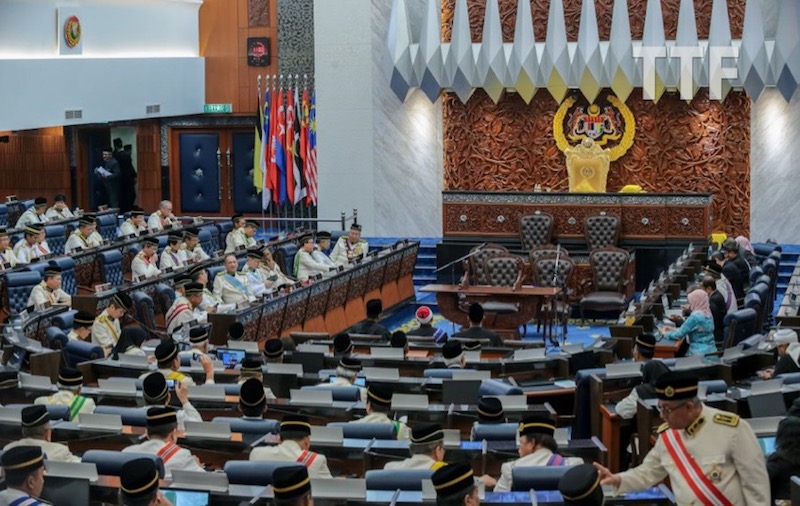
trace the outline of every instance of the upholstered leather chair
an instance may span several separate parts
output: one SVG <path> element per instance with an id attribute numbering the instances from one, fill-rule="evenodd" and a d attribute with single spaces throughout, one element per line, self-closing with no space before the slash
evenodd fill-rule
<path id="1" fill-rule="evenodd" d="M 615 215 L 606 213 L 598 215 L 586 217 L 584 221 L 584 233 L 587 246 L 590 251 L 600 248 L 611 247 L 617 247 L 620 233 L 621 223 L 619 217 Z"/>
<path id="2" fill-rule="evenodd" d="M 390 470 L 370 470 L 366 472 L 365 477 L 367 490 L 373 490 L 394 491 L 398 490 L 409 491 L 422 491 L 422 481 L 430 479 L 434 471 L 429 469 L 392 469 Z"/>
<path id="3" fill-rule="evenodd" d="M 104 358 L 105 354 L 103 348 L 90 342 L 75 340 L 70 340 L 67 344 L 64 350 L 64 359 L 67 365 L 74 368 L 78 367 L 78 363 Z"/>
<path id="4" fill-rule="evenodd" d="M 46 335 L 48 346 L 52 349 L 64 349 L 68 342 L 68 338 L 64 331 L 58 327 L 54 326 L 46 328 Z"/>
<path id="5" fill-rule="evenodd" d="M 515 466 L 512 470 L 512 485 L 511 490 L 517 492 L 527 492 L 531 490 L 557 490 L 559 481 L 564 474 L 570 469 L 570 466 L 559 466 L 555 467 L 539 466 Z"/>
<path id="6" fill-rule="evenodd" d="M 569 300 L 569 287 L 575 268 L 575 263 L 571 258 L 559 254 L 558 257 L 552 256 L 540 257 L 531 263 L 534 285 L 546 287 L 560 287 L 562 291 L 561 296 L 553 299 L 544 304 L 540 310 L 540 317 L 538 321 L 549 325 L 550 336 L 552 333 L 552 324 L 555 319 L 562 325 L 564 335 L 566 336 L 568 319 L 571 312 L 571 306 Z M 539 326 L 537 321 L 537 332 Z"/>
<path id="7" fill-rule="evenodd" d="M 160 314 L 165 315 L 176 299 L 176 293 L 173 287 L 164 283 L 159 283 L 154 286 L 155 294 L 155 298 L 154 302 L 155 306 L 155 311 Z"/>
<path id="8" fill-rule="evenodd" d="M 482 380 L 479 390 L 479 397 L 490 396 L 524 395 L 522 389 L 519 387 L 498 379 Z"/>
<path id="9" fill-rule="evenodd" d="M 586 294 L 580 301 L 581 322 L 585 322 L 585 311 L 613 311 L 620 312 L 624 310 L 628 301 L 626 293 L 627 287 L 632 281 L 627 274 L 627 268 L 631 260 L 630 255 L 626 250 L 613 247 L 592 250 L 589 257 L 592 270 L 592 278 L 583 282 L 591 287 L 586 289 Z"/>
<path id="10" fill-rule="evenodd" d="M 268 486 L 272 484 L 272 476 L 275 469 L 286 467 L 303 467 L 295 462 L 287 461 L 252 461 L 230 460 L 225 463 L 223 470 L 228 477 L 229 484 L 234 485 L 259 486 Z"/>
<path id="11" fill-rule="evenodd" d="M 154 303 L 152 298 L 143 291 L 135 291 L 129 293 L 133 302 L 133 313 L 138 321 L 147 328 L 152 330 L 156 328 Z"/>
<path id="12" fill-rule="evenodd" d="M 69 256 L 62 256 L 52 260 L 61 268 L 62 284 L 62 289 L 71 295 L 77 294 L 77 281 L 75 275 L 75 264 L 73 258 Z"/>
<path id="13" fill-rule="evenodd" d="M 51 321 L 51 324 L 61 329 L 63 332 L 68 333 L 73 327 L 73 323 L 74 317 L 77 312 L 76 310 L 67 310 L 69 311 L 62 312 L 54 316 Z"/>
<path id="14" fill-rule="evenodd" d="M 56 405 L 46 404 L 46 410 L 51 421 L 70 421 L 69 417 L 70 413 L 68 405 Z M 9 404 L 4 407 L 21 411 L 25 408 L 30 406 L 33 404 Z"/>
<path id="15" fill-rule="evenodd" d="M 472 437 L 472 441 L 516 441 L 519 425 L 516 423 L 478 423 L 473 426 Z"/>
<path id="16" fill-rule="evenodd" d="M 94 413 L 97 414 L 101 414 L 120 415 L 123 425 L 128 425 L 140 427 L 145 427 L 147 424 L 147 413 L 148 407 L 128 407 L 104 405 L 96 406 Z"/>
<path id="17" fill-rule="evenodd" d="M 7 205 L 3 204 L 0 204 L 0 227 L 7 228 L 8 226 L 9 220 L 8 213 L 8 209 Z"/>
<path id="18" fill-rule="evenodd" d="M 219 249 L 224 250 L 226 245 L 226 238 L 228 233 L 232 232 L 233 228 L 233 224 L 230 220 L 226 220 L 215 224 L 219 231 L 218 239 Z"/>
<path id="19" fill-rule="evenodd" d="M 522 246 L 525 251 L 528 251 L 535 247 L 550 243 L 552 239 L 554 226 L 554 220 L 552 215 L 538 211 L 530 215 L 521 216 L 519 221 L 520 237 Z"/>
<path id="20" fill-rule="evenodd" d="M 28 299 L 33 288 L 42 281 L 42 275 L 36 271 L 18 271 L 16 272 L 9 272 L 6 276 L 6 288 L 8 300 L 5 306 L 12 314 L 18 314 L 26 308 Z"/>
<path id="21" fill-rule="evenodd" d="M 293 243 L 287 243 L 280 246 L 275 249 L 273 257 L 275 261 L 279 266 L 285 275 L 294 276 L 294 258 L 298 251 L 298 246 Z"/>
<path id="22" fill-rule="evenodd" d="M 122 253 L 118 250 L 114 249 L 114 250 L 103 251 L 98 254 L 101 270 L 103 276 L 104 282 L 109 283 L 115 286 L 118 286 L 124 283 L 122 267 Z"/>
<path id="23" fill-rule="evenodd" d="M 758 313 L 755 309 L 749 308 L 744 308 L 733 312 L 725 316 L 723 323 L 725 327 L 725 335 L 723 345 L 719 349 L 726 349 L 730 347 L 735 346 L 740 342 L 756 333 L 756 325 L 758 318 Z"/>
<path id="24" fill-rule="evenodd" d="M 335 422 L 326 424 L 329 427 L 337 427 L 343 429 L 343 438 L 366 439 L 391 440 L 397 440 L 397 432 L 395 424 L 381 423 L 358 423 Z"/>
<path id="25" fill-rule="evenodd" d="M 144 458 L 153 460 L 161 478 L 164 476 L 164 468 L 162 459 L 154 454 L 130 452 L 120 452 L 104 450 L 88 450 L 82 455 L 82 463 L 93 463 L 96 465 L 98 474 L 103 475 L 116 476 L 120 476 L 124 465 L 128 462 L 139 459 Z"/>
<path id="26" fill-rule="evenodd" d="M 214 279 L 218 273 L 224 273 L 225 269 L 221 264 L 216 266 L 210 267 L 207 269 L 208 277 L 208 288 L 212 290 L 214 283 Z"/>
<path id="27" fill-rule="evenodd" d="M 198 231 L 198 238 L 199 244 L 205 253 L 210 256 L 219 249 L 216 246 L 219 234 L 218 228 L 211 226 L 207 226 L 205 227 L 201 227 Z M 216 234 L 216 237 L 213 235 Z"/>
<path id="28" fill-rule="evenodd" d="M 508 249 L 500 245 L 490 243 L 480 246 L 473 247 L 470 252 L 473 255 L 466 259 L 463 264 L 465 275 L 464 280 L 466 285 L 485 285 L 489 284 L 484 269 L 484 264 L 487 258 L 498 256 L 510 256 Z"/>
<path id="29" fill-rule="evenodd" d="M 115 240 L 117 235 L 118 219 L 116 214 L 100 214 L 97 218 L 97 230 L 103 239 L 111 241 Z"/>
<path id="30" fill-rule="evenodd" d="M 229 425 L 232 432 L 236 432 L 246 434 L 254 434 L 263 435 L 271 433 L 278 433 L 280 424 L 278 420 L 269 419 L 255 420 L 231 417 L 214 417 L 212 423 L 224 423 Z"/>
<path id="31" fill-rule="evenodd" d="M 486 280 L 486 284 L 493 286 L 498 286 L 518 288 L 522 285 L 523 281 L 524 262 L 520 257 L 508 255 L 509 256 L 496 256 L 485 259 L 483 269 Z"/>
<path id="32" fill-rule="evenodd" d="M 64 225 L 48 225 L 44 227 L 46 239 L 52 253 L 59 255 L 63 255 L 65 251 L 65 245 L 67 237 L 66 233 L 66 229 Z"/>
<path id="33" fill-rule="evenodd" d="M 538 247 L 532 248 L 529 253 L 529 260 L 532 266 L 539 258 L 550 256 L 562 258 L 563 257 L 569 257 L 569 252 L 564 248 L 559 248 L 557 245 L 547 244 Z"/>

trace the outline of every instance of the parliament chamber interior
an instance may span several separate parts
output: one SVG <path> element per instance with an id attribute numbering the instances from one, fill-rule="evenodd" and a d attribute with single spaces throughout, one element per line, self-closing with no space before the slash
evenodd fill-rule
<path id="1" fill-rule="evenodd" d="M 794 161 L 800 156 L 800 3 L 796 0 L 372 0 L 4 0 L 0 7 L 0 206 L 0 506 L 407 505 L 800 505 L 800 224 Z"/>

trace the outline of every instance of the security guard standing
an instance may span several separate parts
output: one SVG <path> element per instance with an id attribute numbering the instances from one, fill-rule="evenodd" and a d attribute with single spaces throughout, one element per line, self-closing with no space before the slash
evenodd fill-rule
<path id="1" fill-rule="evenodd" d="M 613 474 L 607 469 L 597 464 L 603 484 L 613 485 L 620 494 L 648 488 L 669 477 L 676 502 L 682 505 L 701 504 L 756 506 L 770 504 L 770 484 L 762 451 L 749 424 L 737 415 L 706 406 L 697 398 L 698 386 L 697 378 L 682 372 L 670 372 L 662 375 L 656 382 L 656 392 L 660 414 L 665 423 L 658 429 L 659 435 L 656 445 L 647 455 L 641 465 L 623 473 Z"/>
<path id="2" fill-rule="evenodd" d="M 295 462 L 306 467 L 311 478 L 332 478 L 325 456 L 309 450 L 311 426 L 307 417 L 302 415 L 285 415 L 280 424 L 280 433 L 281 443 L 276 446 L 255 447 L 250 453 L 249 460 L 285 461 Z"/>

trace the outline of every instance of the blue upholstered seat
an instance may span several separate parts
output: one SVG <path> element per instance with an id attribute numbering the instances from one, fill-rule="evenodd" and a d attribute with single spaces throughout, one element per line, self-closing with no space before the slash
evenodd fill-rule
<path id="1" fill-rule="evenodd" d="M 224 464 L 224 471 L 228 478 L 230 484 L 254 486 L 267 486 L 272 484 L 272 475 L 275 469 L 285 467 L 302 467 L 294 462 L 280 461 L 256 461 L 230 460 Z"/>
<path id="2" fill-rule="evenodd" d="M 219 249 L 225 249 L 227 235 L 233 230 L 233 224 L 230 220 L 226 220 L 215 224 L 219 231 L 218 241 L 219 245 Z"/>
<path id="3" fill-rule="evenodd" d="M 53 259 L 53 261 L 58 265 L 61 270 L 62 282 L 62 289 L 71 295 L 77 294 L 77 282 L 75 274 L 75 262 L 71 256 L 64 256 Z"/>
<path id="4" fill-rule="evenodd" d="M 532 490 L 558 490 L 558 481 L 571 466 L 548 467 L 540 466 L 527 467 L 523 466 L 515 466 L 512 470 L 512 491 L 517 491 L 526 492 Z"/>
<path id="5" fill-rule="evenodd" d="M 75 310 L 69 310 L 58 314 L 54 316 L 51 321 L 51 324 L 61 329 L 67 334 L 73 327 L 74 316 L 78 312 Z"/>
<path id="6" fill-rule="evenodd" d="M 472 439 L 475 441 L 480 441 L 484 440 L 489 441 L 515 441 L 516 439 L 519 424 L 513 423 L 500 423 L 494 424 L 478 423 L 473 426 L 473 432 Z"/>
<path id="7" fill-rule="evenodd" d="M 495 379 L 482 380 L 479 392 L 479 396 L 521 395 L 523 394 L 522 389 L 504 381 Z"/>
<path id="8" fill-rule="evenodd" d="M 127 425 L 143 427 L 147 425 L 147 407 L 128 407 L 104 405 L 96 406 L 94 413 L 97 414 L 103 414 L 120 415 L 123 425 Z"/>
<path id="9" fill-rule="evenodd" d="M 219 249 L 218 244 L 219 230 L 214 226 L 206 226 L 199 228 L 198 235 L 199 243 L 207 255 L 211 255 Z"/>
<path id="10" fill-rule="evenodd" d="M 135 291 L 130 293 L 129 294 L 133 302 L 133 309 L 136 319 L 148 328 L 153 329 L 155 328 L 155 314 L 154 303 L 151 297 L 144 292 L 140 291 Z"/>
<path id="11" fill-rule="evenodd" d="M 52 349 L 64 349 L 66 346 L 69 340 L 67 336 L 62 329 L 56 326 L 51 326 L 46 329 L 46 334 L 48 345 Z"/>
<path id="12" fill-rule="evenodd" d="M 122 285 L 124 282 L 122 266 L 122 253 L 118 250 L 113 250 L 103 251 L 98 254 L 102 275 L 105 282 L 117 286 Z"/>
<path id="13" fill-rule="evenodd" d="M 68 366 L 75 368 L 80 363 L 105 357 L 105 354 L 101 346 L 95 345 L 90 342 L 74 340 L 70 340 L 65 347 L 64 355 L 64 359 Z"/>
<path id="14" fill-rule="evenodd" d="M 393 469 L 391 470 L 370 470 L 366 472 L 365 477 L 367 490 L 376 490 L 393 491 L 397 490 L 410 491 L 422 491 L 422 481 L 432 478 L 433 470 L 427 469 L 405 469 L 399 470 Z"/>
<path id="15" fill-rule="evenodd" d="M 63 225 L 48 225 L 44 227 L 46 239 L 52 253 L 59 255 L 63 255 L 65 250 L 65 245 L 67 237 L 66 234 L 66 227 Z"/>
<path id="16" fill-rule="evenodd" d="M 397 439 L 397 432 L 395 424 L 385 423 L 359 423 L 334 422 L 326 424 L 329 427 L 339 427 L 343 429 L 343 438 L 364 439 L 393 440 Z"/>
<path id="17" fill-rule="evenodd" d="M 6 204 L 0 204 L 0 227 L 7 228 L 8 226 L 8 209 Z"/>
<path id="18" fill-rule="evenodd" d="M 19 271 L 15 272 L 9 272 L 6 277 L 6 282 L 9 309 L 12 314 L 16 314 L 25 309 L 32 290 L 34 286 L 41 282 L 42 277 L 40 273 L 35 271 Z"/>
<path id="19" fill-rule="evenodd" d="M 96 221 L 97 225 L 97 231 L 104 240 L 114 241 L 117 236 L 117 230 L 118 222 L 117 215 L 109 213 L 110 214 L 102 214 L 98 216 Z"/>
<path id="20" fill-rule="evenodd" d="M 154 301 L 156 312 L 165 316 L 168 310 L 174 302 L 176 298 L 176 294 L 173 287 L 164 283 L 159 283 L 154 287 L 156 299 Z"/>
<path id="21" fill-rule="evenodd" d="M 217 423 L 225 423 L 229 425 L 232 432 L 261 435 L 279 432 L 279 421 L 271 419 L 254 420 L 231 417 L 214 417 L 212 422 Z"/>
<path id="22" fill-rule="evenodd" d="M 154 462 L 161 478 L 164 478 L 164 468 L 162 459 L 154 454 L 129 452 L 120 452 L 104 450 L 89 450 L 84 453 L 82 457 L 82 462 L 87 463 L 95 463 L 99 475 L 120 476 L 124 463 L 143 458 L 152 459 Z"/>
<path id="23" fill-rule="evenodd" d="M 69 406 L 65 405 L 59 405 L 47 404 L 45 405 L 50 421 L 69 421 Z M 31 406 L 31 404 L 7 404 L 5 408 L 17 409 L 21 410 L 26 407 Z"/>
<path id="24" fill-rule="evenodd" d="M 756 326 L 758 318 L 758 314 L 756 310 L 751 308 L 740 309 L 725 316 L 723 323 L 725 327 L 725 348 L 737 345 L 739 342 L 756 333 Z"/>

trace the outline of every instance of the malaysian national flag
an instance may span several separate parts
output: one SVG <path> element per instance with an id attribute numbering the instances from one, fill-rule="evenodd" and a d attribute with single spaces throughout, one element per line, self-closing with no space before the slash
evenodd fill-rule
<path id="1" fill-rule="evenodd" d="M 307 186 L 307 191 L 306 204 L 316 206 L 318 202 L 317 185 L 316 132 L 317 132 L 316 117 L 315 92 L 313 92 L 309 102 L 308 90 L 304 90 L 303 98 L 304 106 L 309 111 L 307 115 L 308 119 L 308 137 L 306 145 L 306 162 L 304 168 Z"/>

